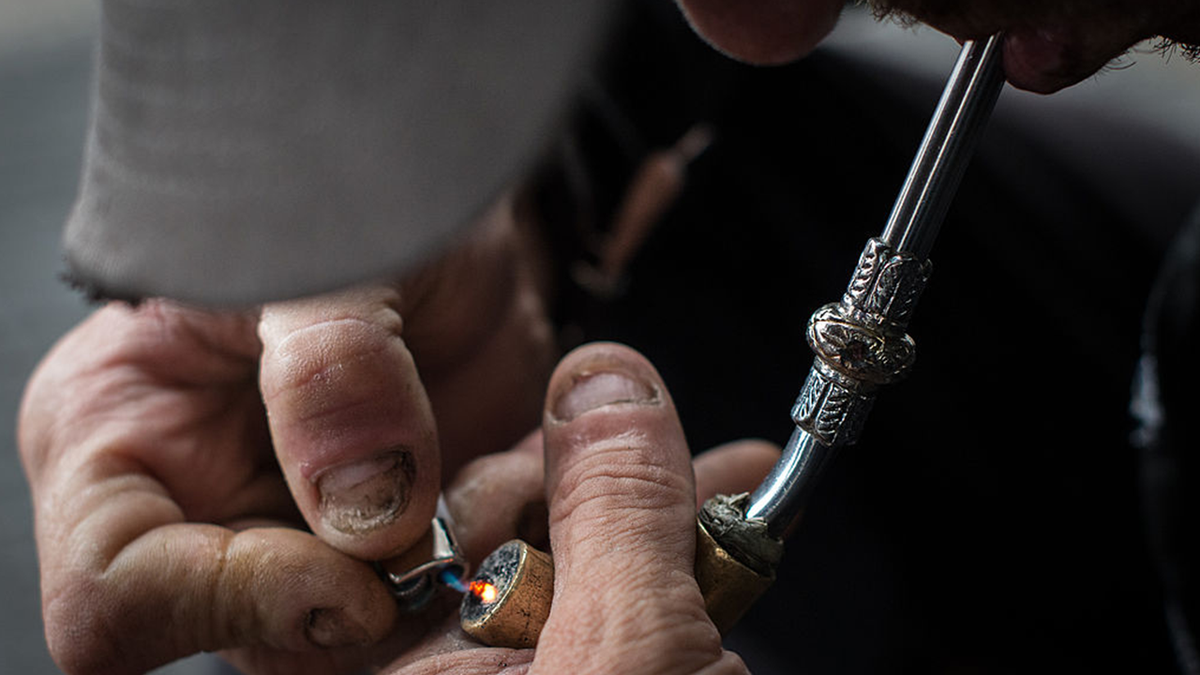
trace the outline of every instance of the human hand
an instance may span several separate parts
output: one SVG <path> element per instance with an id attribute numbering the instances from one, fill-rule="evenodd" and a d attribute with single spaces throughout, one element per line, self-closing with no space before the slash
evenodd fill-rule
<path id="1" fill-rule="evenodd" d="M 583 347 L 566 356 L 551 379 L 542 434 L 511 453 L 484 458 L 469 466 L 447 494 L 464 546 L 475 560 L 509 538 L 531 536 L 527 505 L 539 500 L 542 468 L 537 445 L 545 444 L 545 498 L 549 513 L 549 537 L 555 565 L 554 605 L 535 650 L 483 648 L 469 640 L 457 627 L 457 614 L 451 617 L 444 632 L 401 657 L 388 671 L 394 675 L 502 673 L 620 673 L 628 675 L 746 673 L 739 657 L 722 649 L 719 634 L 705 613 L 703 597 L 693 575 L 697 507 L 706 498 L 717 492 L 735 493 L 754 487 L 778 457 L 777 447 L 757 440 L 733 443 L 701 455 L 696 459 L 694 478 L 684 435 L 666 387 L 652 366 L 636 352 L 618 345 L 598 344 Z"/>
<path id="2" fill-rule="evenodd" d="M 1008 81 L 1018 88 L 1049 94 L 1089 77 L 1138 42 L 1157 35 L 1184 45 L 1185 51 L 1200 48 L 1200 5 L 1176 0 L 1117 0 L 1108 3 L 1089 0 L 964 0 L 958 3 L 941 0 L 866 0 L 877 14 L 892 14 L 928 24 L 960 40 L 977 39 L 1005 31 L 1004 66 Z M 783 63 L 807 54 L 832 30 L 844 0 L 772 0 L 747 4 L 736 0 L 677 0 L 695 29 L 722 50 L 738 58 L 757 63 Z"/>
<path id="3" fill-rule="evenodd" d="M 399 554 L 423 534 L 432 515 L 444 465 L 451 472 L 474 454 L 507 447 L 537 423 L 545 381 L 554 360 L 549 331 L 523 257 L 528 254 L 506 208 L 491 213 L 473 240 L 398 287 L 383 285 L 267 307 L 260 313 L 213 314 L 158 301 L 104 307 L 65 337 L 44 360 L 28 386 L 20 417 L 19 443 L 34 502 L 47 639 L 53 658 L 68 673 L 133 673 L 200 651 L 228 650 L 232 660 L 250 672 L 338 672 L 357 668 L 425 632 L 424 621 L 398 622 L 395 602 L 367 562 Z M 375 651 L 363 648 L 392 634 L 396 639 Z"/>

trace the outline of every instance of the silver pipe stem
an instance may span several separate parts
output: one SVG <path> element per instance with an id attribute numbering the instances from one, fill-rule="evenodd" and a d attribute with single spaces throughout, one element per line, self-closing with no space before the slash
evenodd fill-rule
<path id="1" fill-rule="evenodd" d="M 1002 35 L 997 34 L 982 42 L 967 41 L 963 47 L 895 204 L 881 238 L 898 252 L 908 252 L 920 259 L 927 258 L 952 200 L 1004 83 L 1002 60 Z"/>
<path id="2" fill-rule="evenodd" d="M 798 517 L 809 497 L 822 467 L 833 453 L 835 449 L 823 444 L 807 431 L 798 427 L 793 432 L 779 460 L 769 474 L 751 496 L 751 502 L 745 515 L 746 519 L 762 519 L 768 523 L 768 534 L 780 538 L 789 525 Z"/>
<path id="3" fill-rule="evenodd" d="M 910 260 L 928 270 L 924 264 L 1004 82 L 999 34 L 983 42 L 965 42 L 877 247 L 896 260 Z M 751 496 L 746 519 L 764 519 L 770 534 L 780 538 L 801 513 L 822 468 L 840 445 L 853 442 L 879 385 L 889 380 L 863 380 L 866 371 L 848 367 L 840 356 L 831 360 L 820 348 L 822 337 L 813 330 L 834 307 L 833 314 L 852 323 L 863 308 L 854 285 L 877 264 L 865 253 L 841 307 L 826 306 L 810 319 L 809 341 L 819 355 L 792 415 L 797 425 L 778 462 Z M 902 335 L 924 280 L 914 282 L 911 300 L 901 317 L 885 315 L 871 320 L 876 326 L 864 326 L 859 330 L 879 332 L 879 326 L 887 326 L 885 337 L 893 342 Z M 812 411 L 823 406 L 834 396 L 841 397 L 833 424 Z M 853 414 L 846 414 L 840 402 L 849 401 Z M 817 367 L 824 360 L 824 370 Z"/>

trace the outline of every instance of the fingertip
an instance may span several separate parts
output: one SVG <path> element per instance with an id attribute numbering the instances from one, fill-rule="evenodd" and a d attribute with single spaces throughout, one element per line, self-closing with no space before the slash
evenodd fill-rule
<path id="1" fill-rule="evenodd" d="M 641 354 L 623 344 L 601 342 L 580 346 L 565 356 L 554 371 L 549 384 L 546 409 L 546 421 L 549 426 L 566 424 L 591 411 L 611 406 L 660 406 L 666 397 L 665 388 L 656 370 Z"/>
<path id="2" fill-rule="evenodd" d="M 400 335 L 399 294 L 389 287 L 367 287 L 264 307 L 259 329 L 264 344 L 260 380 L 275 450 L 292 495 L 314 533 L 338 549 L 363 559 L 374 560 L 396 556 L 424 536 L 434 512 L 441 479 L 437 434 L 432 409 L 411 354 Z"/>
<path id="3" fill-rule="evenodd" d="M 552 543 L 560 568 L 569 568 L 574 559 L 601 577 L 610 573 L 603 561 L 625 565 L 643 555 L 651 569 L 675 565 L 685 569 L 694 545 L 694 486 L 686 441 L 664 383 L 649 361 L 632 349 L 611 342 L 582 346 L 564 358 L 552 377 L 546 408 L 545 440 L 547 501 L 549 509 Z"/>
<path id="4" fill-rule="evenodd" d="M 544 436 L 547 498 L 553 516 L 555 499 L 565 502 L 566 495 L 578 496 L 576 489 L 585 482 L 595 488 L 602 484 L 605 472 L 619 471 L 624 464 L 664 468 L 676 474 L 685 475 L 690 489 L 691 471 L 682 430 L 666 387 L 653 365 L 637 351 L 617 343 L 600 342 L 581 346 L 564 357 L 552 375 L 545 407 Z"/>
<path id="5" fill-rule="evenodd" d="M 265 644 L 290 651 L 301 651 L 373 644 L 387 636 L 393 628 L 398 612 L 390 593 L 369 565 L 340 553 L 311 535 L 284 529 L 264 529 L 239 532 L 230 543 L 215 605 L 220 611 L 240 607 L 245 615 L 258 617 L 249 621 L 234 619 L 235 632 L 225 640 L 227 646 L 245 643 L 245 631 Z"/>

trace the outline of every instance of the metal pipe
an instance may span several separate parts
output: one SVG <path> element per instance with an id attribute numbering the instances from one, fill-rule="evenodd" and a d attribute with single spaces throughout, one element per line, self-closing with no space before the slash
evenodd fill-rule
<path id="1" fill-rule="evenodd" d="M 820 308 L 809 321 L 808 340 L 817 356 L 792 414 L 797 426 L 777 464 L 751 496 L 745 518 L 765 520 L 769 535 L 780 538 L 802 511 L 820 471 L 838 447 L 855 441 L 878 387 L 904 376 L 914 357 L 913 341 L 904 333 L 929 271 L 927 256 L 1004 83 L 1001 53 L 1002 35 L 996 35 L 983 42 L 965 42 L 881 237 L 868 242 L 842 301 Z"/>
<path id="2" fill-rule="evenodd" d="M 822 308 L 809 320 L 808 337 L 817 357 L 791 415 L 797 426 L 778 463 L 753 495 L 718 496 L 705 503 L 698 516 L 695 572 L 709 615 L 723 634 L 770 585 L 782 550 L 782 535 L 801 512 L 820 472 L 839 446 L 855 440 L 878 387 L 902 376 L 911 363 L 914 348 L 904 329 L 930 269 L 925 257 L 973 147 L 1003 81 L 998 72 L 998 38 L 982 46 L 966 43 L 883 236 L 869 240 L 842 301 Z M 460 607 L 462 629 L 488 645 L 519 648 L 535 646 L 553 598 L 553 561 L 521 541 L 510 541 L 484 560 Z"/>
<path id="3" fill-rule="evenodd" d="M 902 189 L 897 199 L 881 238 L 897 251 L 911 253 L 921 260 L 927 258 L 968 163 L 993 109 L 1004 82 L 1002 63 L 1002 35 L 998 34 L 982 42 L 970 41 L 964 44 Z"/>
<path id="4" fill-rule="evenodd" d="M 833 453 L 833 448 L 821 443 L 809 432 L 796 427 L 784 449 L 780 459 L 760 485 L 751 495 L 751 503 L 745 515 L 746 519 L 764 519 L 768 524 L 768 531 L 772 536 L 781 537 L 786 529 L 799 515 L 810 495 L 822 467 Z"/>

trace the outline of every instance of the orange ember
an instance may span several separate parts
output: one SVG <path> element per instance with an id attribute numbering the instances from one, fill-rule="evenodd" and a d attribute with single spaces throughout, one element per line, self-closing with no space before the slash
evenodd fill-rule
<path id="1" fill-rule="evenodd" d="M 469 590 L 485 604 L 490 604 L 496 600 L 498 593 L 496 586 L 488 582 L 476 580 L 470 583 Z"/>

